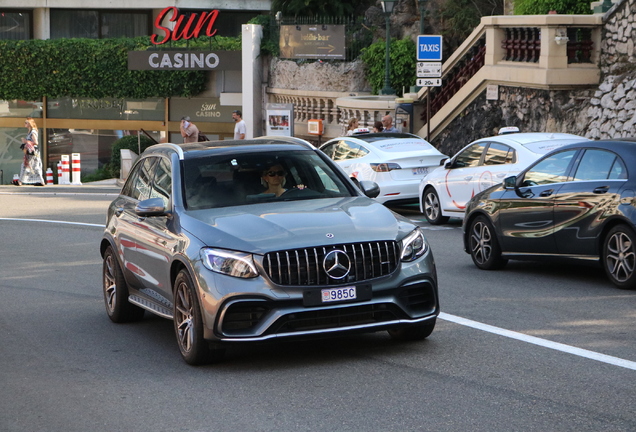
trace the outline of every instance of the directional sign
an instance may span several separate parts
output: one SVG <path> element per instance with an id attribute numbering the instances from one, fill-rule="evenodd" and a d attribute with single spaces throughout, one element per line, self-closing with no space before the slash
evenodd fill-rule
<path id="1" fill-rule="evenodd" d="M 416 82 L 416 86 L 421 87 L 437 87 L 442 85 L 442 79 L 440 78 L 418 78 Z"/>
<path id="2" fill-rule="evenodd" d="M 418 78 L 436 78 L 441 77 L 442 66 L 441 62 L 418 62 L 417 65 L 417 70 L 416 70 Z"/>
<path id="3" fill-rule="evenodd" d="M 442 61 L 442 35 L 418 35 L 417 40 L 417 61 Z"/>

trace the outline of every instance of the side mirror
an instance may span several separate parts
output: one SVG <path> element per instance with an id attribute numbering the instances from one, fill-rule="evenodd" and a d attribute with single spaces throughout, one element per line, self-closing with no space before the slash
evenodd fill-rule
<path id="1" fill-rule="evenodd" d="M 379 195 L 380 191 L 380 189 L 377 183 L 371 181 L 365 180 L 359 182 L 360 186 L 361 189 L 366 196 L 370 198 L 375 198 Z"/>
<path id="2" fill-rule="evenodd" d="M 166 210 L 163 199 L 159 198 L 151 198 L 139 202 L 135 208 L 135 212 L 139 217 L 162 216 L 166 215 Z"/>
<path id="3" fill-rule="evenodd" d="M 442 166 L 443 166 L 448 162 L 451 160 L 448 158 L 442 158 L 440 161 L 439 165 Z"/>
<path id="4" fill-rule="evenodd" d="M 453 165 L 453 161 L 450 159 L 444 161 L 444 168 L 447 169 L 451 169 Z"/>
<path id="5" fill-rule="evenodd" d="M 514 188 L 518 187 L 517 186 L 517 177 L 515 176 L 511 176 L 506 178 L 503 180 L 503 187 L 507 189 Z"/>

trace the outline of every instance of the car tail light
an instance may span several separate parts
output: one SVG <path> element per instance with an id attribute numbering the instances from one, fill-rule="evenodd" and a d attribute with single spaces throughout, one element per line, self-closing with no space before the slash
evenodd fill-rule
<path id="1" fill-rule="evenodd" d="M 398 164 L 394 163 L 380 163 L 376 164 L 372 163 L 370 165 L 372 170 L 376 172 L 388 172 L 392 170 L 398 169 L 402 169 L 401 168 Z"/>

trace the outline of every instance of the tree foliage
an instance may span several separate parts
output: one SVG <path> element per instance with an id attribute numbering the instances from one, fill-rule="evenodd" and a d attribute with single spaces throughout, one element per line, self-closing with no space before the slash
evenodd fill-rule
<path id="1" fill-rule="evenodd" d="M 560 14 L 591 14 L 590 1 L 582 0 L 516 0 L 514 6 L 514 12 L 518 15 L 540 15 L 547 14 L 553 10 Z"/>
<path id="2" fill-rule="evenodd" d="M 281 11 L 283 15 L 294 16 L 312 16 L 319 15 L 340 16 L 351 15 L 365 9 L 369 6 L 375 4 L 375 0 L 345 0 L 335 1 L 313 0 L 273 0 L 271 7 L 272 14 Z"/>
<path id="3" fill-rule="evenodd" d="M 409 90 L 411 86 L 414 86 L 416 81 L 416 50 L 415 43 L 409 39 L 391 40 L 390 47 L 390 84 L 399 96 L 403 94 L 403 88 Z M 367 78 L 372 88 L 373 94 L 378 94 L 384 85 L 385 72 L 386 42 L 381 40 L 364 49 L 361 57 L 367 68 Z"/>

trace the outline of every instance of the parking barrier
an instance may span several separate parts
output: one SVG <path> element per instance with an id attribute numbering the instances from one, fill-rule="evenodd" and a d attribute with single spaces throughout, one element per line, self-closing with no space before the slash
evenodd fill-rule
<path id="1" fill-rule="evenodd" d="M 81 172 L 80 153 L 72 153 L 72 184 L 75 185 L 81 185 Z"/>
<path id="2" fill-rule="evenodd" d="M 13 177 L 12 184 L 16 185 L 20 178 L 19 174 L 14 174 Z"/>
<path id="3" fill-rule="evenodd" d="M 57 164 L 57 169 L 58 181 L 57 179 L 58 184 L 62 184 L 62 176 L 63 172 L 61 159 Z"/>
<path id="4" fill-rule="evenodd" d="M 51 185 L 54 184 L 53 177 L 53 172 L 51 168 L 47 168 L 46 173 L 46 183 L 47 185 Z"/>
<path id="5" fill-rule="evenodd" d="M 70 170 L 69 155 L 61 155 L 62 171 L 62 176 L 61 181 L 58 183 L 66 185 L 70 184 Z"/>

